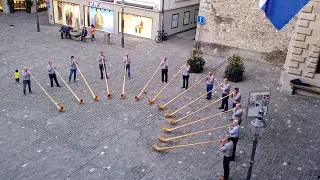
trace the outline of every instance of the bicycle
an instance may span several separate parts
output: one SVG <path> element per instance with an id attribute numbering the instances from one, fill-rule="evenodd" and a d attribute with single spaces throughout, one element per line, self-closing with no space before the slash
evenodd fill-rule
<path id="1" fill-rule="evenodd" d="M 161 31 L 157 31 L 158 33 L 158 34 L 155 38 L 155 42 L 158 43 L 163 42 L 161 41 L 166 41 L 168 38 L 168 34 L 164 32 L 164 29 L 161 33 Z"/>

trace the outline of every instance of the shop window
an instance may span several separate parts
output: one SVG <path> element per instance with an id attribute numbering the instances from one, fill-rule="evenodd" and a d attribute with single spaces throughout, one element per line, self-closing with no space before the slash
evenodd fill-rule
<path id="1" fill-rule="evenodd" d="M 97 30 L 101 30 L 106 32 L 110 32 L 113 33 L 114 31 L 114 12 L 111 10 L 100 8 L 91 7 L 87 6 L 86 8 L 85 6 L 85 26 L 87 27 L 91 27 L 91 25 L 93 25 L 95 26 Z"/>
<path id="2" fill-rule="evenodd" d="M 2 0 L 0 0 L 0 11 L 4 10 L 3 9 L 2 2 Z"/>
<path id="3" fill-rule="evenodd" d="M 58 1 L 54 1 L 53 3 L 54 13 L 54 19 L 55 23 L 71 26 L 78 28 L 80 28 L 79 20 L 80 14 L 80 6 L 76 4 Z"/>
<path id="4" fill-rule="evenodd" d="M 124 21 L 124 33 L 133 35 L 147 38 L 151 38 L 152 32 L 152 26 L 153 22 L 152 18 L 136 15 L 124 13 L 123 17 Z M 121 32 L 121 13 L 119 13 L 119 20 L 118 18 L 119 26 L 119 32 Z"/>

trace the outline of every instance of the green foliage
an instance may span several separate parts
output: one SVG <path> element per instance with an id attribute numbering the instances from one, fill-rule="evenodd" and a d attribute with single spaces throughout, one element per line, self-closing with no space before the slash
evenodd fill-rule
<path id="1" fill-rule="evenodd" d="M 203 59 L 203 55 L 201 54 L 203 54 L 201 50 L 194 48 L 193 48 L 190 53 L 188 58 L 188 62 L 190 66 L 190 73 L 201 73 L 203 71 L 203 67 L 205 64 L 205 60 Z"/>
<path id="2" fill-rule="evenodd" d="M 239 82 L 243 79 L 243 75 L 245 67 L 244 68 L 243 58 L 238 55 L 233 55 L 228 58 L 229 65 L 226 68 L 225 73 L 225 77 L 227 77 L 230 81 L 235 82 Z"/>

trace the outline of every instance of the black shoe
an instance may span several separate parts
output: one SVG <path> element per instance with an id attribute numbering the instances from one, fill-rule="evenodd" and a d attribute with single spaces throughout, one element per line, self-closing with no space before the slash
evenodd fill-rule
<path id="1" fill-rule="evenodd" d="M 221 112 L 226 112 L 228 110 L 224 110 Z"/>
<path id="2" fill-rule="evenodd" d="M 230 161 L 235 161 L 235 158 L 231 158 Z"/>
<path id="3" fill-rule="evenodd" d="M 59 84 L 57 87 L 61 87 Z"/>
<path id="4" fill-rule="evenodd" d="M 103 77 L 102 77 L 99 79 L 103 79 Z"/>
<path id="5" fill-rule="evenodd" d="M 219 109 L 225 109 L 223 107 L 219 107 Z"/>
<path id="6" fill-rule="evenodd" d="M 204 98 L 207 99 L 209 98 Z"/>
<path id="7" fill-rule="evenodd" d="M 24 95 L 26 95 L 26 92 L 23 92 Z"/>
<path id="8" fill-rule="evenodd" d="M 184 88 L 186 87 L 182 87 L 182 89 Z"/>
<path id="9" fill-rule="evenodd" d="M 73 81 L 76 82 L 76 80 Z"/>
<path id="10" fill-rule="evenodd" d="M 34 93 L 31 91 L 29 91 L 29 93 Z"/>

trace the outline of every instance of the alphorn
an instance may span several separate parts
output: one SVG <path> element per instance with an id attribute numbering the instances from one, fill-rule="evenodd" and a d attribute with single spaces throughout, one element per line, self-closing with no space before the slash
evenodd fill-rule
<path id="1" fill-rule="evenodd" d="M 124 95 L 125 91 L 124 93 L 125 87 L 125 81 L 126 77 L 125 79 L 126 75 L 126 66 L 124 66 L 123 80 L 123 85 L 121 94 L 120 95 L 121 100 L 122 99 L 126 96 Z"/>
<path id="2" fill-rule="evenodd" d="M 30 74 L 30 75 L 33 79 L 39 86 L 43 91 L 55 105 L 58 110 L 62 112 L 63 110 L 64 112 L 64 107 L 63 106 L 59 106 L 58 103 L 56 103 L 53 99 L 45 90 L 35 78 Z"/>
<path id="3" fill-rule="evenodd" d="M 203 133 L 210 131 L 212 131 L 223 128 L 230 126 L 228 125 L 224 125 L 226 126 L 222 126 L 214 128 L 209 129 L 196 132 L 182 135 L 174 137 L 169 138 L 165 138 L 161 136 L 158 137 L 158 140 L 162 142 L 166 142 L 171 141 L 177 139 L 178 139 L 189 136 L 198 134 Z"/>
<path id="4" fill-rule="evenodd" d="M 231 94 L 228 95 L 215 101 L 211 103 L 210 103 L 207 105 L 191 113 L 190 113 L 187 115 L 177 120 L 175 120 L 171 118 L 169 119 L 169 123 L 173 124 L 173 125 L 182 120 L 185 119 L 190 116 L 210 106 L 220 101 L 224 98 L 231 95 Z"/>
<path id="5" fill-rule="evenodd" d="M 109 90 L 108 82 L 107 78 L 108 80 L 107 76 L 105 79 L 107 92 L 107 96 L 110 100 L 112 97 L 112 96 Z M 105 61 L 103 62 L 103 66 L 105 73 L 106 76 L 107 74 L 107 69 L 106 71 Z"/>
<path id="6" fill-rule="evenodd" d="M 192 101 L 187 104 L 179 109 L 171 113 L 167 112 L 165 113 L 165 117 L 169 118 L 170 117 L 171 117 L 178 112 L 190 105 L 200 99 L 204 96 L 211 92 L 213 92 L 216 88 L 220 87 L 218 86 L 216 87 L 204 94 Z"/>
<path id="7" fill-rule="evenodd" d="M 135 96 L 135 100 L 139 100 L 140 98 L 140 97 L 146 88 L 153 78 L 157 72 L 160 68 L 160 65 L 151 77 L 150 79 L 142 90 L 139 95 Z"/>
<path id="8" fill-rule="evenodd" d="M 158 93 L 153 99 L 148 99 L 148 103 L 150 104 L 154 104 L 153 103 L 155 100 L 164 90 L 175 78 L 180 72 L 182 69 L 180 69 L 177 74 L 175 74 L 171 80 L 170 79 L 169 83 L 166 84 Z"/>
<path id="9" fill-rule="evenodd" d="M 173 128 L 164 127 L 163 130 L 168 133 L 169 133 L 175 130 L 191 125 L 205 120 L 219 115 L 220 115 L 231 111 L 235 108 L 231 109 L 227 111 L 221 112 L 211 116 L 200 119 L 186 124 Z"/>
<path id="10" fill-rule="evenodd" d="M 60 75 L 55 68 L 56 75 L 57 74 L 66 86 L 71 92 L 80 104 L 83 104 L 84 102 L 84 100 L 79 98 L 69 86 Z"/>
<path id="11" fill-rule="evenodd" d="M 166 104 L 162 105 L 158 104 L 157 106 L 159 110 L 162 110 L 168 105 L 176 99 L 183 95 L 185 93 L 199 83 L 204 79 L 207 77 L 205 77 L 203 78 L 196 83 L 186 90 L 179 94 L 168 102 Z"/>
<path id="12" fill-rule="evenodd" d="M 155 144 L 152 146 L 154 150 L 158 152 L 167 150 L 180 148 L 185 147 L 200 145 L 212 143 L 221 142 L 220 138 L 219 140 L 209 141 L 196 143 L 192 144 L 188 144 L 173 146 L 164 147 L 160 147 L 156 144 Z"/>
<path id="13" fill-rule="evenodd" d="M 75 63 L 76 66 L 79 72 L 82 77 L 90 92 L 93 97 L 94 100 L 98 101 L 99 100 L 99 96 L 95 95 L 87 82 L 83 74 L 77 64 Z"/>

